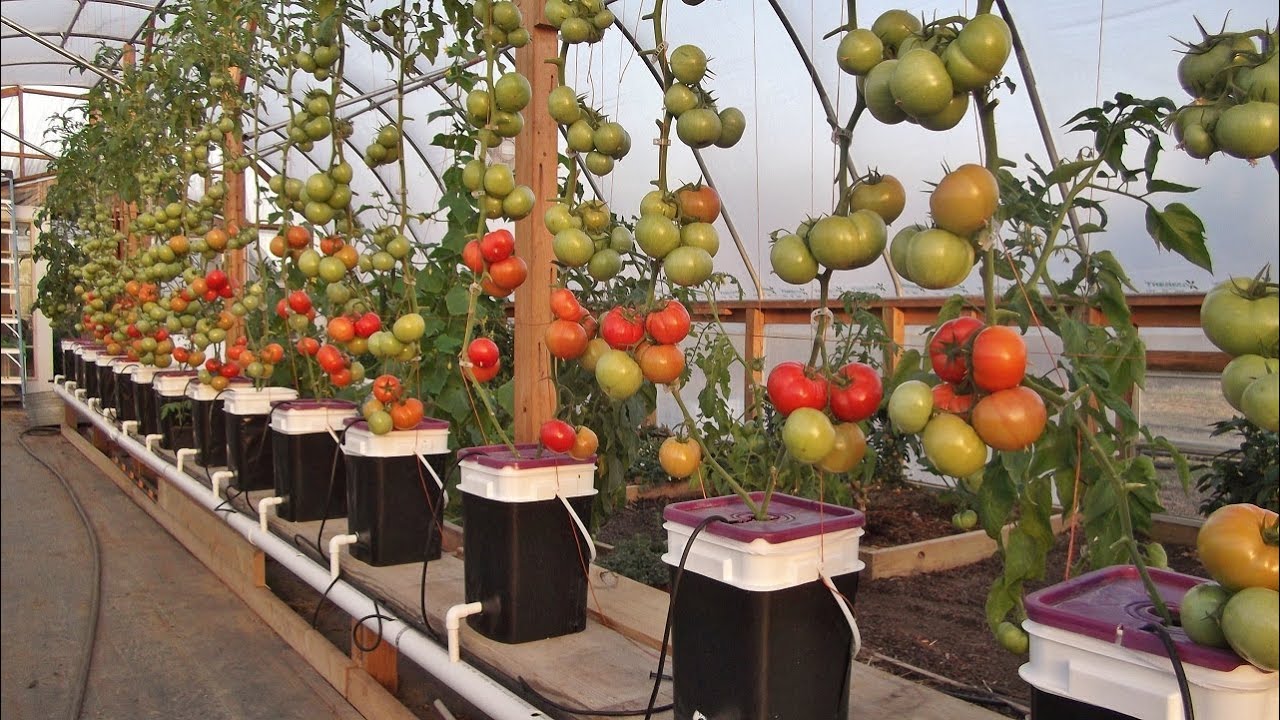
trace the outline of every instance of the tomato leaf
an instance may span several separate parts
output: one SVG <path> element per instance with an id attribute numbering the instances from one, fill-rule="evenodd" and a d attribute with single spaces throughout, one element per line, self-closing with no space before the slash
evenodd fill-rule
<path id="1" fill-rule="evenodd" d="M 1199 267 L 1212 272 L 1212 262 L 1205 241 L 1205 228 L 1199 217 L 1185 205 L 1180 203 L 1170 203 L 1163 212 L 1159 211 L 1152 205 L 1148 204 L 1146 212 L 1146 223 L 1147 231 L 1159 247 L 1175 252 Z"/>
<path id="2" fill-rule="evenodd" d="M 1096 164 L 1096 160 L 1087 159 L 1067 162 L 1060 164 L 1051 172 L 1045 176 L 1043 181 L 1046 185 L 1062 183 L 1066 181 L 1074 178 L 1084 170 L 1088 169 Z"/>
<path id="3" fill-rule="evenodd" d="M 1153 178 L 1147 184 L 1147 194 L 1161 192 L 1186 193 L 1195 192 L 1198 188 Z"/>
<path id="4" fill-rule="evenodd" d="M 1007 522 L 1017 494 L 1013 481 L 1003 463 L 995 462 L 988 465 L 984 472 L 983 481 L 977 493 L 977 510 L 984 529 L 990 537 L 1000 543 L 1001 531 Z"/>
<path id="5" fill-rule="evenodd" d="M 445 304 L 449 314 L 457 316 L 464 316 L 467 314 L 469 305 L 469 292 L 467 287 L 461 284 L 458 284 L 451 288 L 445 296 Z"/>

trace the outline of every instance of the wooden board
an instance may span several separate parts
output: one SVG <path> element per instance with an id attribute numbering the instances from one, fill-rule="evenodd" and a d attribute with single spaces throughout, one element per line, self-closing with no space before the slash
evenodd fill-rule
<path id="1" fill-rule="evenodd" d="M 969 532 L 884 548 L 860 548 L 859 557 L 865 564 L 863 571 L 865 579 L 889 578 L 951 569 L 977 562 L 992 556 L 998 549 L 996 543 L 982 529 Z M 1063 530 L 1062 516 L 1058 514 L 1051 517 L 1051 526 L 1055 535 Z M 1010 528 L 1006 527 L 1003 534 L 1006 539 Z"/>

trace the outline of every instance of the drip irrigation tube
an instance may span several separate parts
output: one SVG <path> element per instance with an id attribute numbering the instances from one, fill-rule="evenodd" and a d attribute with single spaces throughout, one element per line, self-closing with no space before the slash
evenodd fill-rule
<path id="1" fill-rule="evenodd" d="M 479 670 L 464 662 L 451 662 L 447 650 L 388 611 L 349 583 L 338 579 L 329 592 L 329 600 L 354 618 L 366 618 L 363 624 L 376 631 L 378 622 L 384 623 L 384 641 L 395 647 L 408 658 L 463 697 L 479 710 L 498 720 L 515 720 L 519 718 L 546 718 L 545 714 Z M 259 548 L 317 591 L 322 591 L 331 584 L 329 568 L 317 563 L 291 544 L 269 532 L 263 533 L 256 521 L 242 514 L 213 512 L 219 503 L 204 486 L 177 469 L 165 459 L 149 451 L 146 446 L 124 433 L 61 386 L 55 386 L 55 392 L 66 402 L 77 405 L 98 429 L 105 433 L 111 441 L 179 488 L 193 501 L 223 520 L 253 545 Z M 388 624 L 399 625 L 399 629 L 386 628 Z"/>

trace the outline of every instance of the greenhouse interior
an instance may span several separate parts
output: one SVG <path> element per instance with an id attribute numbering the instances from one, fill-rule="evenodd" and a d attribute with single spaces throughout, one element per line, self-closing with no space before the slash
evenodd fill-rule
<path id="1" fill-rule="evenodd" d="M 950 4 L 773 0 L 2 0 L 2 91 L 3 651 L 0 715 L 6 718 L 210 718 L 836 720 L 865 716 L 925 720 L 1280 720 L 1280 20 L 1274 3 L 964 1 Z"/>

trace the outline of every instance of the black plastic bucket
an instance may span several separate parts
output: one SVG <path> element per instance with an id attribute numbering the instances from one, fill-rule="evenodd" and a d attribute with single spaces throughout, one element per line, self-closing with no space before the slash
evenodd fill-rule
<path id="1" fill-rule="evenodd" d="M 197 451 L 196 462 L 204 467 L 220 467 L 228 464 L 227 457 L 226 423 L 223 418 L 224 410 L 224 399 L 231 391 L 231 386 L 221 391 L 202 383 L 193 383 L 187 387 L 186 394 L 191 401 L 192 409 L 192 423 L 194 446 Z M 246 378 L 236 378 L 232 380 L 234 385 L 248 386 L 252 383 Z"/>
<path id="2" fill-rule="evenodd" d="M 664 560 L 673 566 L 672 653 L 674 717 L 683 720 L 697 716 L 751 720 L 808 720 L 813 718 L 848 719 L 853 632 L 835 596 L 818 577 L 819 567 L 828 569 L 833 584 L 852 606 L 862 565 L 856 553 L 865 518 L 857 511 L 775 493 L 770 508 L 771 520 L 757 522 L 737 496 L 670 504 L 664 511 L 669 546 Z M 694 528 L 705 518 L 717 515 L 731 519 L 733 524 L 712 522 L 696 537 L 678 587 L 673 587 L 678 564 Z M 821 533 L 822 543 L 813 542 Z"/>
<path id="3" fill-rule="evenodd" d="M 1040 690 L 1032 686 L 1030 709 L 1030 717 L 1034 720 L 1137 720 L 1133 716 Z"/>
<path id="4" fill-rule="evenodd" d="M 60 374 L 68 381 L 78 381 L 76 375 L 76 370 L 77 350 L 83 341 L 71 339 L 72 340 L 62 340 L 60 343 L 61 355 L 60 353 L 61 365 L 60 371 L 56 374 Z"/>
<path id="5" fill-rule="evenodd" d="M 278 516 L 290 522 L 305 522 L 346 515 L 347 494 L 345 468 L 339 444 L 334 437 L 344 429 L 347 420 L 357 416 L 356 404 L 348 401 L 330 399 L 289 400 L 275 405 L 271 413 L 274 494 L 284 499 L 278 507 Z"/>
<path id="6" fill-rule="evenodd" d="M 186 396 L 186 389 L 189 384 L 196 382 L 197 370 L 163 370 L 155 373 L 152 383 L 155 425 L 162 436 L 160 446 L 171 451 L 193 447 L 195 443 L 190 414 L 190 401 Z M 166 407 L 175 403 L 185 404 L 188 410 L 184 413 L 166 413 Z"/>
<path id="7" fill-rule="evenodd" d="M 134 415 L 139 424 L 138 431 L 141 436 L 156 434 L 160 432 L 158 423 L 153 380 L 156 369 L 152 366 L 139 365 L 130 376 L 133 387 L 134 409 Z"/>
<path id="8" fill-rule="evenodd" d="M 116 376 L 114 372 L 114 361 L 118 358 L 123 359 L 123 356 L 100 355 L 95 362 L 95 371 L 97 375 L 97 386 L 99 394 L 101 409 L 114 409 L 116 405 Z"/>
<path id="9" fill-rule="evenodd" d="M 505 643 L 521 643 L 580 632 L 586 627 L 587 570 L 591 557 L 592 544 L 557 494 L 565 498 L 584 527 L 589 527 L 594 499 L 594 458 L 585 461 L 550 452 L 537 456 L 536 446 L 519 446 L 517 455 L 504 445 L 463 449 L 459 455 L 466 550 L 464 557 L 465 601 L 483 603 L 483 612 L 468 617 L 469 625 L 484 636 Z"/>
<path id="10" fill-rule="evenodd" d="M 223 397 L 223 410 L 227 451 L 227 467 L 235 474 L 230 484 L 240 492 L 273 489 L 274 472 L 270 418 L 273 404 L 296 399 L 297 393 L 294 389 L 275 387 L 234 387 Z"/>
<path id="11" fill-rule="evenodd" d="M 442 487 L 448 459 L 448 422 L 427 418 L 412 429 L 398 430 L 379 436 L 370 432 L 366 421 L 360 420 L 348 425 L 342 444 L 346 474 L 348 531 L 359 538 L 349 549 L 353 557 L 370 565 L 381 566 L 435 560 L 441 556 L 441 533 L 445 500 Z"/>
<path id="12" fill-rule="evenodd" d="M 129 362 L 119 362 L 113 367 L 114 377 L 114 406 L 117 419 L 122 422 L 137 420 L 135 398 L 135 386 L 132 380 L 132 375 L 137 367 L 137 363 Z"/>
<path id="13" fill-rule="evenodd" d="M 98 398 L 98 378 L 96 370 L 96 359 L 103 350 L 101 346 L 83 346 L 77 358 L 76 373 L 77 388 L 85 390 L 85 398 Z"/>

